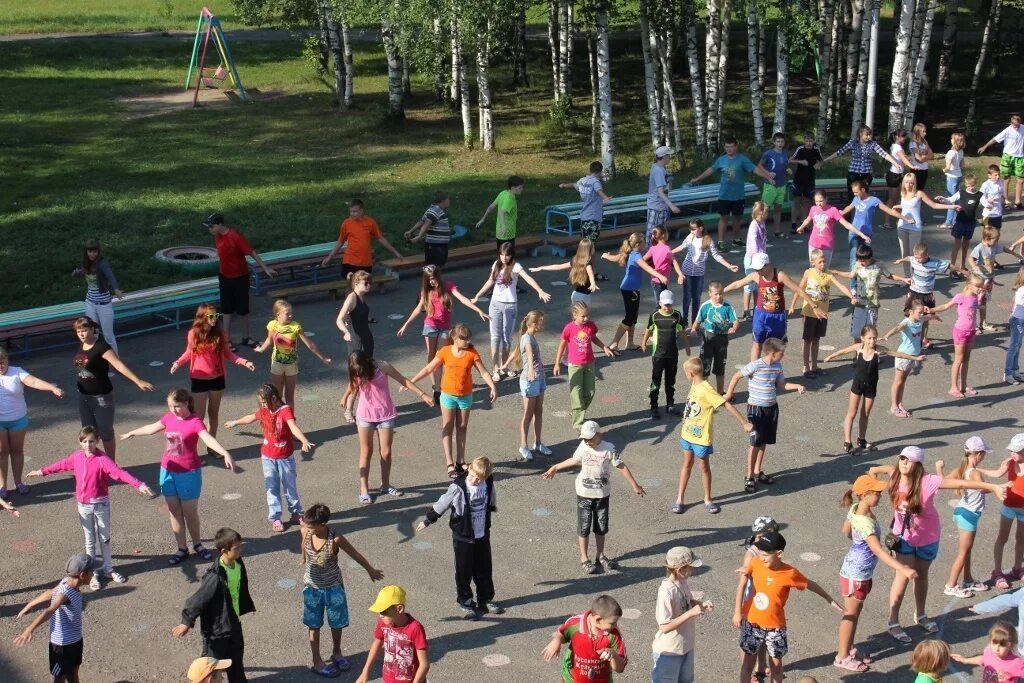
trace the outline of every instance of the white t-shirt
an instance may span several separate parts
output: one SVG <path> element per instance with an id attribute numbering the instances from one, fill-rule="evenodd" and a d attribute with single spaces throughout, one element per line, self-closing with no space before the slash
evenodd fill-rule
<path id="1" fill-rule="evenodd" d="M 1003 187 L 1001 183 L 997 181 L 987 180 L 979 187 L 982 194 L 982 217 L 1001 217 L 1003 214 Z"/>
<path id="2" fill-rule="evenodd" d="M 481 538 L 485 535 L 487 496 L 487 489 L 486 482 L 482 482 L 476 485 L 470 485 L 467 481 L 466 485 L 469 496 L 468 504 L 474 536 L 475 540 Z"/>
<path id="3" fill-rule="evenodd" d="M 1020 128 L 1014 129 L 1012 125 L 1007 127 L 994 138 L 995 141 L 1002 144 L 1003 148 L 1003 153 L 1015 157 L 1024 157 L 1024 132 Z"/>
<path id="4" fill-rule="evenodd" d="M 581 441 L 573 455 L 574 459 L 580 462 L 581 468 L 575 483 L 577 496 L 585 498 L 604 498 L 610 496 L 610 475 L 612 467 L 618 467 L 622 465 L 621 457 L 616 451 L 614 446 L 606 441 L 602 441 L 596 449 L 588 445 L 585 441 Z"/>
<path id="5" fill-rule="evenodd" d="M 1024 286 L 1017 288 L 1014 293 L 1013 306 L 1010 316 L 1019 319 L 1024 319 Z"/>
<path id="6" fill-rule="evenodd" d="M 30 375 L 20 367 L 8 366 L 7 370 L 0 378 L 0 422 L 10 422 L 19 420 L 27 415 L 27 406 L 24 396 L 23 380 Z"/>
<path id="7" fill-rule="evenodd" d="M 495 279 L 491 300 L 496 302 L 509 303 L 517 303 L 517 287 L 520 273 L 524 270 L 522 266 L 517 260 L 512 267 L 512 275 L 510 281 L 506 282 L 503 278 L 504 268 L 499 268 L 497 276 Z M 499 266 L 497 260 L 492 267 L 492 273 L 494 268 Z"/>
<path id="8" fill-rule="evenodd" d="M 890 147 L 889 153 L 895 160 L 900 161 L 900 153 L 905 153 L 905 151 L 899 143 L 894 142 Z M 890 173 L 901 174 L 905 171 L 901 163 L 898 165 L 890 165 Z"/>
<path id="9" fill-rule="evenodd" d="M 946 176 L 952 178 L 958 178 L 962 177 L 962 166 L 964 155 L 963 150 L 950 149 L 945 155 L 946 165 L 950 167 L 949 171 L 945 173 Z"/>
<path id="10" fill-rule="evenodd" d="M 910 155 L 912 166 L 915 170 L 924 170 L 928 169 L 928 165 L 927 161 L 920 161 L 916 159 L 915 152 L 925 153 L 929 156 L 931 156 L 931 150 L 927 143 L 928 142 L 919 143 L 915 141 L 911 141 L 909 145 Z"/>
<path id="11" fill-rule="evenodd" d="M 693 598 L 686 581 L 676 582 L 669 578 L 665 578 L 659 587 L 656 604 L 656 621 L 659 626 L 667 624 L 680 616 L 689 609 L 690 602 Z M 664 654 L 685 655 L 693 650 L 695 638 L 695 619 L 689 619 L 678 628 L 667 633 L 656 632 L 652 645 L 653 653 Z"/>

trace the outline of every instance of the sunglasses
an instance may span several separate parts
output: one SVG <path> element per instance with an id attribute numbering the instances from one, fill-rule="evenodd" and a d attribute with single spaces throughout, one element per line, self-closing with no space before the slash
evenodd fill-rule
<path id="1" fill-rule="evenodd" d="M 220 317 L 220 313 L 214 313 L 212 314 L 208 314 L 205 316 L 207 320 L 215 321 Z"/>
<path id="2" fill-rule="evenodd" d="M 429 264 L 422 267 L 422 271 L 425 273 L 432 274 L 437 270 L 437 265 Z"/>

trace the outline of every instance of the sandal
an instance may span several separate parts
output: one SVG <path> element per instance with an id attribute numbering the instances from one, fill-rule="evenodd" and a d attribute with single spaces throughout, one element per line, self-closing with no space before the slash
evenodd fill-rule
<path id="1" fill-rule="evenodd" d="M 193 551 L 198 555 L 205 561 L 212 561 L 214 557 L 213 553 L 208 549 L 201 544 L 203 543 L 196 543 L 193 547 Z"/>
<path id="2" fill-rule="evenodd" d="M 1010 588 L 1010 584 L 1008 578 L 1003 574 L 997 571 L 992 572 L 993 587 L 999 590 L 1006 590 Z"/>
<path id="3" fill-rule="evenodd" d="M 671 508 L 671 512 L 675 514 L 683 514 L 685 510 L 685 506 L 681 503 L 674 503 Z"/>
<path id="4" fill-rule="evenodd" d="M 975 388 L 971 387 L 966 387 L 963 393 L 968 397 L 972 397 L 977 396 L 978 392 Z"/>
<path id="5" fill-rule="evenodd" d="M 186 559 L 189 554 L 188 548 L 179 548 L 176 553 L 168 558 L 168 564 L 172 566 L 176 566 Z"/>
<path id="6" fill-rule="evenodd" d="M 371 497 L 368 493 L 364 493 L 359 495 L 358 500 L 360 504 L 365 505 L 371 504 L 373 502 Z"/>
<path id="7" fill-rule="evenodd" d="M 382 486 L 379 490 L 379 495 L 389 495 L 397 497 L 400 497 L 404 495 L 404 492 L 397 488 L 393 486 L 389 486 L 385 487 Z"/>
<path id="8" fill-rule="evenodd" d="M 351 663 L 346 657 L 342 656 L 335 658 L 332 654 L 331 661 L 338 670 L 342 672 L 348 672 L 351 668 Z"/>
<path id="9" fill-rule="evenodd" d="M 713 502 L 709 502 L 704 504 L 704 508 L 708 513 L 713 514 L 718 514 L 721 510 L 720 506 Z"/>
<path id="10" fill-rule="evenodd" d="M 857 443 L 859 449 L 867 451 L 877 451 L 877 445 L 862 438 L 858 438 Z"/>
<path id="11" fill-rule="evenodd" d="M 598 570 L 597 565 L 593 561 L 587 560 L 580 563 L 581 567 L 586 574 L 596 574 Z"/>
<path id="12" fill-rule="evenodd" d="M 871 664 L 873 661 L 869 655 L 865 655 L 857 650 L 858 649 L 854 647 L 850 649 L 849 653 L 851 657 L 858 659 L 866 664 Z"/>
<path id="13" fill-rule="evenodd" d="M 455 480 L 458 476 L 458 468 L 453 464 L 447 464 L 447 474 L 449 479 Z"/>
<path id="14" fill-rule="evenodd" d="M 335 667 L 333 663 L 326 663 L 319 669 L 314 666 L 309 667 L 311 671 L 319 676 L 327 678 L 337 678 L 340 674 L 339 672 Z"/>
<path id="15" fill-rule="evenodd" d="M 833 660 L 833 666 L 842 669 L 862 673 L 868 670 L 867 664 L 857 659 L 850 653 L 845 659 L 841 660 L 837 657 Z"/>
<path id="16" fill-rule="evenodd" d="M 853 449 L 853 444 L 850 442 L 843 442 L 844 452 L 848 455 L 852 453 Z"/>
<path id="17" fill-rule="evenodd" d="M 19 495 L 28 495 L 31 489 L 27 484 L 22 483 L 16 485 L 15 489 Z"/>
<path id="18" fill-rule="evenodd" d="M 936 622 L 926 616 L 923 615 L 916 618 L 915 623 L 928 633 L 934 633 L 938 632 L 939 628 Z"/>
<path id="19" fill-rule="evenodd" d="M 912 639 L 897 622 L 893 624 L 888 624 L 887 631 L 894 639 L 903 644 L 908 644 L 912 643 Z"/>
<path id="20" fill-rule="evenodd" d="M 757 482 L 768 485 L 774 484 L 775 480 L 773 476 L 767 474 L 762 471 L 762 472 L 757 473 L 756 478 Z"/>
<path id="21" fill-rule="evenodd" d="M 991 588 L 985 583 L 980 581 L 972 581 L 963 583 L 963 587 L 976 593 L 981 592 L 987 591 Z"/>
<path id="22" fill-rule="evenodd" d="M 756 489 L 755 480 L 752 478 L 748 478 L 744 480 L 744 489 L 746 493 L 754 493 Z"/>

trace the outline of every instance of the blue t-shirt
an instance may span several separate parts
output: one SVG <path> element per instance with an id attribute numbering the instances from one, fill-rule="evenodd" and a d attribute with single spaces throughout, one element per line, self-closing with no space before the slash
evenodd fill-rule
<path id="1" fill-rule="evenodd" d="M 897 350 L 902 353 L 914 356 L 920 355 L 922 343 L 922 333 L 924 322 L 923 320 L 915 322 L 909 318 L 905 318 L 900 328 L 901 338 L 900 343 Z"/>
<path id="2" fill-rule="evenodd" d="M 659 187 L 664 188 L 667 194 L 668 188 L 668 174 L 665 168 L 659 164 L 653 164 L 650 173 L 646 207 L 652 210 L 665 211 L 669 211 L 669 207 L 666 203 L 660 196 L 657 191 Z"/>
<path id="3" fill-rule="evenodd" d="M 781 151 L 771 149 L 764 152 L 761 158 L 760 163 L 765 170 L 776 174 L 772 184 L 776 187 L 784 187 L 787 183 L 787 177 L 786 170 L 789 160 L 789 154 L 785 150 Z"/>
<path id="4" fill-rule="evenodd" d="M 865 540 L 872 535 L 881 540 L 880 526 L 877 519 L 863 515 L 856 514 L 857 505 L 853 504 L 846 516 L 851 525 L 851 546 L 843 562 L 840 572 L 841 576 L 854 581 L 867 581 L 872 579 L 878 560 Z"/>
<path id="5" fill-rule="evenodd" d="M 936 274 L 942 272 L 949 272 L 950 266 L 949 262 L 933 258 L 929 258 L 926 262 L 920 263 L 916 256 L 912 256 L 909 262 L 911 266 L 911 291 L 927 294 L 933 292 L 935 287 Z"/>
<path id="6" fill-rule="evenodd" d="M 713 169 L 721 174 L 720 179 L 719 199 L 729 201 L 743 200 L 745 196 L 745 176 L 754 170 L 755 166 L 747 156 L 740 154 L 731 158 L 726 155 L 722 155 L 714 162 Z"/>
<path id="7" fill-rule="evenodd" d="M 875 209 L 881 204 L 881 200 L 873 195 L 863 200 L 855 196 L 852 201 L 854 207 L 854 211 L 851 223 L 869 237 L 873 236 L 873 222 Z M 851 233 L 849 236 L 852 241 L 857 236 Z"/>
<path id="8" fill-rule="evenodd" d="M 625 268 L 625 272 L 619 288 L 624 291 L 638 291 L 643 287 L 644 273 L 637 263 L 642 260 L 643 256 L 640 251 L 634 251 L 629 254 Z"/>
<path id="9" fill-rule="evenodd" d="M 748 381 L 748 394 L 747 405 L 765 407 L 777 405 L 777 384 L 779 379 L 785 377 L 785 373 L 781 363 L 769 363 L 759 358 L 743 367 L 740 372 Z"/>
<path id="10" fill-rule="evenodd" d="M 726 334 L 728 330 L 737 319 L 735 311 L 731 304 L 725 301 L 719 307 L 709 300 L 703 303 L 698 311 L 696 319 L 702 326 L 706 336 Z"/>
<path id="11" fill-rule="evenodd" d="M 580 221 L 586 221 L 590 220 L 594 221 L 601 222 L 603 218 L 603 202 L 598 192 L 603 190 L 603 185 L 601 180 L 591 174 L 578 180 L 575 186 L 581 197 L 582 205 L 580 216 Z"/>

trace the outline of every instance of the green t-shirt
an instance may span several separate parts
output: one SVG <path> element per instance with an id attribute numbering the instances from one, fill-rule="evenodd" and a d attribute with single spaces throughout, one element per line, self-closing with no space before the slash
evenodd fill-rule
<path id="1" fill-rule="evenodd" d="M 241 572 L 241 566 L 237 561 L 232 568 L 224 563 L 223 559 L 220 559 L 220 565 L 226 570 L 227 578 L 228 588 L 234 610 L 237 616 L 240 616 L 240 594 Z"/>
<path id="2" fill-rule="evenodd" d="M 496 226 L 496 238 L 500 240 L 507 240 L 514 239 L 517 234 L 517 224 L 518 210 L 517 197 L 509 190 L 505 190 L 500 192 L 495 201 L 498 215 Z M 502 223 L 499 215 L 505 212 L 504 229 L 502 229 Z"/>
<path id="3" fill-rule="evenodd" d="M 917 674 L 916 678 L 914 679 L 914 683 L 942 683 L 942 679 L 923 672 Z"/>

